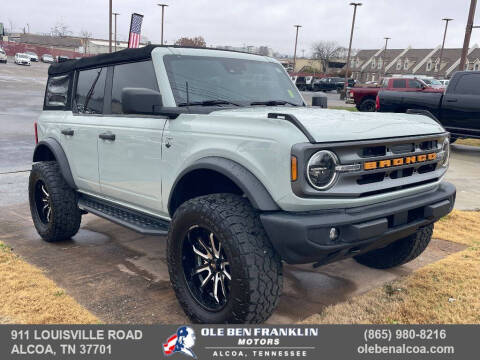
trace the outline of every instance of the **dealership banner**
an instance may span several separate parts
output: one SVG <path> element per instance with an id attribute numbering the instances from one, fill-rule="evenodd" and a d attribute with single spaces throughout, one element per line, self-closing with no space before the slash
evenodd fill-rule
<path id="1" fill-rule="evenodd" d="M 149 359 L 221 359 L 225 358 L 268 359 L 418 359 L 471 359 L 478 358 L 480 333 L 480 326 L 470 325 L 416 325 L 412 326 L 390 325 L 285 325 L 280 326 L 262 325 L 253 326 L 207 325 L 127 325 L 0 325 L 0 359 L 132 359 L 136 360 Z"/>

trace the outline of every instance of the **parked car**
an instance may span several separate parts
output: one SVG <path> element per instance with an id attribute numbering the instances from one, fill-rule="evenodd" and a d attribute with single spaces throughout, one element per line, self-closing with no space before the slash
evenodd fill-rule
<path id="1" fill-rule="evenodd" d="M 343 90 L 344 88 L 345 83 L 345 79 L 344 78 L 336 77 L 328 77 L 330 78 L 326 78 L 318 79 L 320 80 L 314 82 L 313 87 L 313 91 L 335 91 L 339 92 Z M 348 85 L 349 87 L 353 87 L 355 83 L 353 79 L 348 79 Z"/>
<path id="2" fill-rule="evenodd" d="M 382 87 L 359 87 L 351 88 L 347 93 L 346 100 L 345 98 L 346 103 L 355 103 L 358 111 L 371 112 L 375 111 L 375 103 L 377 95 L 381 89 L 385 89 L 394 90 L 400 92 L 443 92 L 445 89 L 435 89 L 429 86 L 423 81 L 421 79 L 413 78 L 404 78 L 384 78 L 382 82 Z"/>
<path id="3" fill-rule="evenodd" d="M 22 65 L 26 65 L 30 66 L 31 64 L 30 56 L 26 54 L 22 53 L 16 53 L 15 55 L 14 62 L 17 64 Z"/>
<path id="4" fill-rule="evenodd" d="M 1 48 L 0 49 L 0 61 L 1 63 L 5 63 L 6 65 L 7 61 L 7 56 L 5 51 Z"/>
<path id="5" fill-rule="evenodd" d="M 452 141 L 464 137 L 480 138 L 480 72 L 470 71 L 462 71 L 454 74 L 445 92 L 427 92 L 401 93 L 394 91 L 389 91 L 383 90 L 378 93 L 377 111 L 384 112 L 405 112 L 410 109 L 419 110 L 425 110 L 434 115 L 437 120 L 451 133 Z"/>
<path id="6" fill-rule="evenodd" d="M 41 58 L 41 61 L 45 63 L 54 63 L 55 61 L 55 60 L 52 55 L 48 54 L 43 54 Z"/>
<path id="7" fill-rule="evenodd" d="M 148 45 L 139 49 L 130 49 L 49 66 L 43 111 L 35 125 L 37 139 L 29 181 L 29 202 L 34 226 L 44 241 L 55 242 L 70 239 L 78 232 L 83 213 L 95 214 L 144 234 L 167 237 L 167 260 L 172 287 L 185 312 L 194 323 L 257 323 L 265 321 L 278 305 L 282 289 L 282 261 L 292 264 L 313 263 L 317 266 L 350 257 L 367 266 L 383 269 L 394 267 L 413 260 L 426 248 L 432 236 L 433 223 L 453 210 L 456 187 L 442 180 L 447 170 L 449 152 L 448 133 L 435 121 L 423 115 L 390 114 L 374 113 L 367 117 L 360 113 L 306 107 L 302 97 L 279 62 L 263 56 L 226 51 Z"/>
<path id="8" fill-rule="evenodd" d="M 438 80 L 433 78 L 424 78 L 420 80 L 422 80 L 430 87 L 438 89 L 443 89 L 447 87 Z"/>
<path id="9" fill-rule="evenodd" d="M 30 57 L 30 61 L 33 62 L 38 62 L 39 60 L 38 55 L 36 53 L 29 51 L 24 53 Z"/>
<path id="10" fill-rule="evenodd" d="M 66 61 L 70 59 L 68 56 L 63 56 L 61 55 L 56 57 L 56 62 L 60 63 Z"/>

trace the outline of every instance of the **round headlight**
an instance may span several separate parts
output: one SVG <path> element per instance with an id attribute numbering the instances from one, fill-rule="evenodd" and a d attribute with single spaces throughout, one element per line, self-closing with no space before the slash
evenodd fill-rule
<path id="1" fill-rule="evenodd" d="M 329 188 L 334 184 L 337 179 L 336 167 L 338 164 L 338 159 L 336 155 L 332 152 L 327 150 L 321 150 L 312 155 L 307 165 L 307 177 L 309 182 L 315 189 L 320 190 L 325 190 Z"/>
<path id="2" fill-rule="evenodd" d="M 447 167 L 449 165 L 450 149 L 450 143 L 449 138 L 445 138 L 445 139 L 442 146 L 443 157 L 442 164 L 443 167 Z"/>

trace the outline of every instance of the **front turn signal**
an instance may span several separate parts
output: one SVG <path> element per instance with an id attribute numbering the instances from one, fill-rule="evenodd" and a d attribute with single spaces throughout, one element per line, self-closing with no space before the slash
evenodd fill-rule
<path id="1" fill-rule="evenodd" d="M 296 181 L 298 177 L 297 159 L 295 156 L 291 156 L 291 181 Z"/>

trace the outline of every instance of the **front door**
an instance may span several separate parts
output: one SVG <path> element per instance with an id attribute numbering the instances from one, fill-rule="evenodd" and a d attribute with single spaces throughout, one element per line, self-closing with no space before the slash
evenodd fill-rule
<path id="1" fill-rule="evenodd" d="M 138 115 L 123 115 L 121 97 L 122 89 L 127 87 L 146 88 L 158 91 L 158 85 L 151 60 L 140 62 L 123 64 L 112 67 L 111 96 L 107 95 L 106 99 L 112 98 L 107 110 L 108 115 L 104 115 L 101 120 L 101 128 L 98 135 L 98 144 L 100 184 L 102 194 L 109 198 L 134 207 L 159 214 L 162 209 L 161 191 L 162 181 L 162 133 L 167 120 L 163 118 Z"/>

